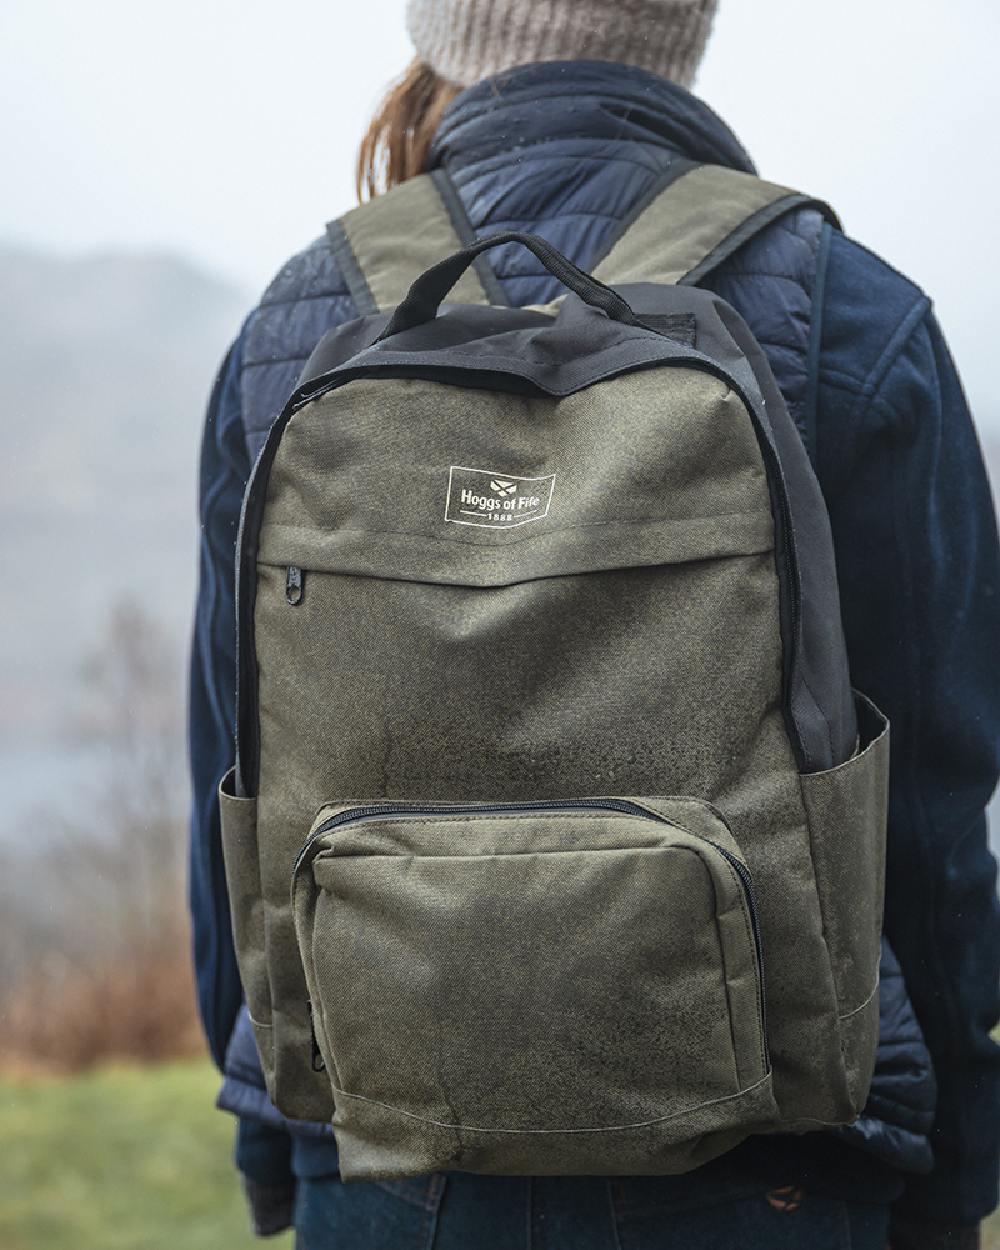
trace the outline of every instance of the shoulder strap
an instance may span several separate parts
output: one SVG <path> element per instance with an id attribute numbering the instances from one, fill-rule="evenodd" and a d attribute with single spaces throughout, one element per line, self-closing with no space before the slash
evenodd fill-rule
<path id="1" fill-rule="evenodd" d="M 786 214 L 802 207 L 816 208 L 834 225 L 840 225 L 834 213 L 824 202 L 742 172 L 719 166 L 675 162 L 640 204 L 637 214 L 611 244 L 591 273 L 609 285 L 642 282 L 696 284 L 755 235 Z M 412 178 L 327 224 L 327 235 L 360 316 L 392 308 L 403 300 L 413 280 L 428 268 L 477 240 L 457 191 L 443 169 Z M 506 305 L 509 301 L 485 257 L 480 255 L 452 292 L 453 302 Z"/>
<path id="2" fill-rule="evenodd" d="M 327 236 L 360 316 L 392 308 L 402 301 L 414 279 L 430 267 L 476 240 L 457 191 L 443 169 L 430 174 L 415 176 L 327 225 Z M 453 301 L 474 304 L 507 304 L 501 285 L 483 257 L 480 263 L 466 271 L 452 293 Z"/>
<path id="3" fill-rule="evenodd" d="M 724 261 L 748 240 L 787 213 L 803 207 L 814 207 L 836 226 L 840 223 L 826 203 L 745 173 L 714 165 L 683 165 L 679 172 L 672 166 L 653 195 L 647 197 L 635 219 L 613 243 L 593 271 L 594 276 L 611 285 L 645 282 L 694 285 Z"/>

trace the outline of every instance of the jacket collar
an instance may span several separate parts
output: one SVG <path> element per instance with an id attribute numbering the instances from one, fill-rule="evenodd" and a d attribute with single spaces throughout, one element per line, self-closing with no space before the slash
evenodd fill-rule
<path id="1" fill-rule="evenodd" d="M 519 149 L 549 141 L 631 142 L 661 146 L 691 160 L 722 165 L 752 173 L 755 168 L 739 141 L 708 105 L 678 85 L 635 67 L 600 61 L 543 62 L 523 66 L 477 84 L 461 93 L 446 110 L 431 148 L 430 165 L 454 168 L 517 153 Z"/>

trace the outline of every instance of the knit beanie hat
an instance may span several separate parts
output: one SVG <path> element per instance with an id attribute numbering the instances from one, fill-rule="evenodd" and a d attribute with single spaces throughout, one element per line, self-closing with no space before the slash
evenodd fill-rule
<path id="1" fill-rule="evenodd" d="M 718 0 L 407 0 L 407 27 L 418 57 L 442 77 L 463 87 L 522 64 L 539 61 L 593 59 L 621 62 L 640 67 L 687 87 L 692 83 L 708 39 Z"/>

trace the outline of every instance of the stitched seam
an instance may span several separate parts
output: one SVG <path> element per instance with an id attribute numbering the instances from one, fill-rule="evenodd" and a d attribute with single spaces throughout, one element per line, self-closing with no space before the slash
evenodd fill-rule
<path id="1" fill-rule="evenodd" d="M 812 891 L 819 917 L 825 955 L 825 969 L 829 974 L 829 996 L 833 999 L 834 1009 L 839 1008 L 836 977 L 834 969 L 829 919 L 820 888 L 820 873 L 817 862 L 813 824 L 805 799 L 802 777 L 800 774 L 799 781 L 801 808 L 804 819 L 804 828 L 806 847 L 808 851 Z M 809 1120 L 814 1123 L 827 1123 L 820 1120 Z"/>
<path id="2" fill-rule="evenodd" d="M 445 814 L 434 817 L 411 817 L 406 819 L 407 826 L 426 826 L 439 824 L 443 821 L 465 821 L 469 823 L 486 820 L 492 822 L 513 822 L 538 819 L 540 814 L 544 820 L 558 819 L 572 821 L 599 820 L 609 818 L 640 819 L 647 823 L 662 824 L 688 836 L 711 849 L 712 845 L 706 837 L 658 814 L 654 818 L 610 811 L 600 812 L 547 812 L 471 815 L 463 813 Z M 682 844 L 668 843 L 654 846 L 614 845 L 587 848 L 559 847 L 549 850 L 530 849 L 451 855 L 420 855 L 411 857 L 423 859 L 494 859 L 529 854 L 602 854 L 609 851 L 648 852 L 661 850 L 671 846 L 677 849 L 694 850 Z M 730 864 L 721 856 L 738 889 L 739 895 L 743 899 L 742 883 Z M 398 817 L 391 816 L 381 820 L 373 820 L 371 824 L 398 823 Z M 363 855 L 363 858 L 397 858 L 395 854 Z M 748 914 L 744 914 L 751 940 L 752 934 Z M 321 852 L 316 858 L 329 858 Z"/>
<path id="3" fill-rule="evenodd" d="M 373 854 L 362 851 L 338 852 L 335 845 L 326 847 L 315 856 L 313 863 L 335 861 L 339 859 L 386 860 L 406 859 L 427 862 L 443 861 L 449 863 L 488 860 L 492 862 L 529 856 L 571 855 L 588 856 L 623 853 L 641 855 L 661 853 L 666 850 L 684 850 L 699 854 L 693 847 L 673 842 L 666 842 L 655 845 L 609 845 L 601 847 L 572 847 L 530 848 L 522 850 L 508 849 L 459 854 L 382 851 Z M 673 826 L 679 831 L 708 846 L 707 840 L 678 826 Z M 431 824 L 436 822 L 411 820 L 408 825 Z"/>
<path id="4" fill-rule="evenodd" d="M 800 357 L 805 357 L 805 348 L 800 340 L 782 340 L 761 336 L 756 338 L 758 343 L 762 348 L 770 348 L 775 351 L 785 351 L 793 353 Z"/>
<path id="5" fill-rule="evenodd" d="M 649 357 L 623 365 L 610 376 L 597 376 L 590 385 L 596 385 L 601 382 L 614 380 L 629 373 L 638 372 L 640 368 L 685 368 L 702 373 L 726 386 L 726 397 L 731 393 L 731 388 L 685 357 L 683 362 L 677 362 L 676 357 L 656 352 Z M 623 344 L 631 342 L 643 342 L 648 344 L 651 350 L 658 347 L 656 340 L 663 338 L 654 331 L 645 330 L 637 333 L 622 333 L 616 343 L 593 354 L 588 358 L 592 363 L 606 356 L 612 356 Z M 519 370 L 524 367 L 524 358 L 504 353 L 490 354 L 489 360 L 491 364 L 495 361 L 510 364 Z M 434 378 L 410 377 L 404 374 L 397 377 L 391 377 L 381 380 L 408 380 L 437 382 Z M 381 363 L 376 358 L 368 362 L 377 368 Z M 325 398 L 323 393 L 310 402 Z M 351 381 L 369 379 L 352 377 Z M 459 389 L 481 389 L 474 386 Z"/>
<path id="6" fill-rule="evenodd" d="M 754 975 L 754 981 L 756 992 L 756 1011 L 762 1071 L 767 1075 L 769 1068 L 764 1041 L 764 1022 L 762 1013 L 765 988 L 763 982 L 762 967 L 758 959 L 757 949 L 744 886 L 735 870 L 724 857 L 720 857 L 730 872 L 737 889 L 737 895 L 744 918 Z M 734 1043 L 734 1056 L 737 1048 Z"/>
<path id="7" fill-rule="evenodd" d="M 875 364 L 870 371 L 861 391 L 849 416 L 849 421 L 857 418 L 865 400 L 875 399 L 897 360 L 916 329 L 924 320 L 931 306 L 930 301 L 926 296 L 922 296 L 911 308 L 896 327 Z"/>
<path id="8" fill-rule="evenodd" d="M 879 394 L 872 397 L 870 401 L 870 409 L 881 413 L 889 419 L 890 423 L 899 426 L 905 425 L 908 418 L 896 408 L 892 401 Z"/>
<path id="9" fill-rule="evenodd" d="M 768 1079 L 766 1075 L 752 1085 L 738 1090 L 731 1094 L 697 1103 L 661 1117 L 616 1125 L 553 1129 L 525 1129 L 491 1128 L 439 1121 L 429 1117 L 421 1116 L 384 1102 L 357 1094 L 338 1087 L 333 1087 L 338 1095 L 372 1105 L 439 1128 L 458 1130 L 475 1133 L 514 1135 L 567 1135 L 587 1133 L 609 1133 L 658 1125 L 711 1106 L 717 1106 L 752 1093 L 766 1083 Z"/>
<path id="10" fill-rule="evenodd" d="M 321 990 L 315 964 L 314 952 L 316 929 L 316 912 L 317 900 L 315 892 L 311 892 L 307 895 L 308 915 L 308 942 L 305 946 L 303 963 L 306 974 L 307 989 L 310 989 L 310 1006 L 313 1011 L 318 1004 L 319 1011 L 319 1024 L 330 1058 L 330 1067 L 331 1087 L 335 1092 L 340 1078 L 339 1067 L 330 1029 L 326 1004 L 326 997 Z M 318 1003 L 314 1002 L 310 987 L 311 983 L 316 985 Z M 296 882 L 299 877 L 295 873 Z M 315 1019 L 312 1026 L 316 1027 Z"/>
<path id="11" fill-rule="evenodd" d="M 436 1175 L 431 1179 L 424 1205 L 425 1219 L 425 1226 L 423 1231 L 425 1236 L 425 1243 L 424 1250 L 433 1250 L 437 1240 L 437 1236 L 442 1190 L 435 1187 L 435 1182 L 440 1178 Z"/>
<path id="12" fill-rule="evenodd" d="M 611 1223 L 611 1227 L 613 1246 L 613 1250 L 622 1250 L 621 1238 L 619 1234 L 618 1217 L 612 1184 L 611 1180 L 605 1180 L 606 1192 Z"/>
<path id="13" fill-rule="evenodd" d="M 924 931 L 934 972 L 935 987 L 943 1005 L 949 1045 L 960 1031 L 957 1024 L 961 1012 L 941 952 L 940 931 L 936 913 L 936 881 L 930 866 L 929 820 L 919 783 L 914 775 L 914 760 L 912 750 L 905 759 L 905 778 L 902 795 L 920 851 L 917 870 L 925 891 L 927 906 L 922 910 L 927 919 Z M 910 528 L 900 529 L 900 519 L 907 519 L 907 496 L 901 496 L 898 470 L 902 455 L 893 454 L 890 458 L 891 527 L 901 572 L 901 583 L 905 590 L 908 620 L 920 620 L 920 613 L 914 610 L 912 573 L 909 547 L 904 539 Z M 920 637 L 911 630 L 903 661 L 912 727 L 912 742 L 919 740 L 922 723 L 923 697 Z M 972 1144 L 967 1103 L 960 1099 L 955 1106 L 960 1151 L 968 1156 Z M 899 444 L 900 435 L 898 426 L 890 430 L 890 445 L 894 453 L 905 450 Z M 891 410 L 889 402 L 875 395 L 884 408 Z M 962 1196 L 969 1196 L 967 1187 Z"/>
<path id="14" fill-rule="evenodd" d="M 333 1090 L 340 1079 L 336 1052 L 332 1043 L 326 1008 L 326 998 L 321 991 L 316 970 L 314 954 L 316 923 L 317 890 L 306 891 L 306 921 L 304 927 L 308 940 L 301 943 L 300 947 L 302 968 L 308 995 L 312 1029 L 318 1045 L 321 1034 L 329 1055 L 329 1065 L 326 1053 L 320 1052 Z M 291 894 L 292 910 L 296 912 L 300 890 L 304 888 L 300 874 L 297 869 L 292 876 Z M 299 925 L 296 917 L 295 922 L 295 933 L 298 941 Z"/>
<path id="15" fill-rule="evenodd" d="M 547 136 L 540 139 L 521 142 L 476 162 L 475 172 L 463 179 L 461 171 L 449 174 L 457 186 L 470 186 L 494 168 L 506 168 L 518 153 L 549 144 L 566 142 L 565 136 Z M 551 165 L 578 168 L 581 159 L 586 160 L 596 168 L 603 169 L 609 165 L 621 163 L 638 167 L 656 176 L 666 165 L 659 166 L 655 160 L 642 160 L 622 152 L 609 159 L 577 155 L 554 158 Z M 606 137 L 579 134 L 573 136 L 567 141 L 587 144 L 599 139 L 602 144 L 608 143 Z M 650 152 L 664 150 L 657 145 L 649 144 Z"/>
<path id="16" fill-rule="evenodd" d="M 304 363 L 308 358 L 308 354 L 288 356 L 273 358 L 261 358 L 254 360 L 245 361 L 242 367 L 243 370 L 287 363 Z"/>
<path id="17" fill-rule="evenodd" d="M 593 529 L 612 526 L 644 526 L 685 524 L 690 521 L 711 521 L 737 519 L 749 522 L 754 519 L 770 518 L 771 514 L 762 510 L 748 512 L 722 513 L 704 517 L 688 518 L 655 517 L 614 520 L 571 524 L 543 531 L 545 536 L 581 529 Z M 336 530 L 337 534 L 352 534 L 368 536 L 392 536 L 425 538 L 450 545 L 481 547 L 490 551 L 503 551 L 507 548 L 494 547 L 472 540 L 453 538 L 418 530 L 358 529 L 344 527 Z M 318 526 L 289 526 L 278 524 L 267 527 L 273 532 L 327 535 L 330 531 Z M 732 552 L 725 554 L 746 555 L 756 555 L 772 549 L 770 545 L 760 550 Z M 537 542 L 540 534 L 520 539 L 518 543 Z M 274 567 L 284 567 L 284 563 L 280 562 Z M 267 565 L 268 561 L 260 560 L 260 564 Z"/>
<path id="18" fill-rule="evenodd" d="M 825 729 L 826 740 L 830 751 L 830 759 L 835 758 L 835 753 L 830 720 L 815 694 L 810 684 L 804 667 L 800 667 L 799 676 L 803 687 L 808 694 L 819 717 Z M 811 760 L 811 753 L 803 748 L 807 757 Z"/>
<path id="19" fill-rule="evenodd" d="M 880 987 L 880 981 L 877 975 L 874 986 L 863 1002 L 851 1010 L 838 1016 L 838 1021 L 845 1021 L 866 1008 L 878 992 Z"/>
<path id="20" fill-rule="evenodd" d="M 408 826 L 436 825 L 444 821 L 461 821 L 467 823 L 474 823 L 482 821 L 499 822 L 536 821 L 541 817 L 546 820 L 569 820 L 636 819 L 655 824 L 662 823 L 686 833 L 691 831 L 665 818 L 621 812 L 609 809 L 599 812 L 574 812 L 537 809 L 531 812 L 501 813 L 488 813 L 444 812 L 433 817 L 415 816 L 407 817 L 405 810 L 367 823 L 398 823 L 402 817 Z"/>
<path id="21" fill-rule="evenodd" d="M 727 1009 L 730 1041 L 736 1078 L 738 1084 L 740 1073 L 739 1053 L 736 1040 L 735 1023 L 735 1015 L 727 964 L 726 951 L 720 920 L 718 894 L 710 868 L 705 864 L 712 888 L 715 918 L 715 928 L 719 951 L 719 959 L 723 977 L 723 985 Z M 742 898 L 744 893 L 742 885 L 732 867 L 724 858 L 720 856 L 724 865 L 729 871 L 737 888 L 738 897 Z M 749 931 L 748 917 L 745 916 L 745 923 Z M 748 933 L 749 939 L 752 943 L 752 933 Z"/>
<path id="22" fill-rule="evenodd" d="M 879 731 L 866 746 L 848 759 L 829 769 L 811 774 L 803 774 L 805 778 L 820 777 L 831 777 L 842 771 L 846 770 L 856 763 L 866 758 L 876 747 L 887 732 L 888 722 L 883 717 Z"/>
<path id="23" fill-rule="evenodd" d="M 707 800 L 688 795 L 660 794 L 647 797 L 639 804 L 656 802 L 689 803 L 704 809 L 728 829 L 727 821 L 719 809 Z M 496 814 L 445 812 L 439 817 L 409 817 L 412 822 L 423 820 L 429 822 L 454 815 L 471 821 L 485 819 L 497 820 L 522 819 L 539 814 L 537 808 L 534 813 L 522 812 L 505 812 Z M 601 812 L 569 812 L 552 809 L 544 809 L 545 818 L 576 817 L 583 819 L 596 818 L 603 816 L 626 817 L 631 814 L 608 809 Z M 654 816 L 640 817 L 670 826 L 694 837 L 701 836 L 683 824 L 663 815 L 657 810 Z M 357 801 L 351 801 L 348 805 L 324 803 L 317 809 L 313 822 L 317 822 L 325 810 L 333 814 L 335 809 L 346 811 L 349 807 L 358 805 Z M 585 796 L 584 801 L 602 801 L 610 796 Z"/>
<path id="24" fill-rule="evenodd" d="M 852 1233 L 850 1213 L 846 1201 L 841 1200 L 836 1207 L 838 1230 L 838 1245 L 837 1250 L 852 1250 L 857 1244 Z M 885 1240 L 884 1235 L 881 1240 Z"/>
<path id="25" fill-rule="evenodd" d="M 350 292 L 347 288 L 339 288 L 328 292 L 312 293 L 269 299 L 265 296 L 261 300 L 256 309 L 257 314 L 264 309 L 269 309 L 326 299 L 341 299 L 348 300 L 352 299 Z"/>
<path id="26" fill-rule="evenodd" d="M 803 291 L 803 282 L 801 278 L 780 272 L 770 272 L 758 269 L 747 269 L 733 268 L 728 266 L 722 271 L 726 279 L 759 278 L 774 281 L 788 282 Z"/>
<path id="27" fill-rule="evenodd" d="M 430 1213 L 429 1198 L 428 1193 L 420 1194 L 408 1191 L 405 1186 L 391 1179 L 382 1179 L 372 1182 L 382 1191 L 415 1208 L 426 1214 Z"/>
<path id="28" fill-rule="evenodd" d="M 826 285 L 833 230 L 829 223 L 823 221 L 816 236 L 812 250 L 811 283 L 808 291 L 809 305 L 809 323 L 805 359 L 806 380 L 802 406 L 804 443 L 813 469 L 818 472 L 819 457 L 818 412 L 819 375 L 822 353 L 823 321 Z"/>
<path id="29" fill-rule="evenodd" d="M 547 228 L 562 221 L 571 220 L 577 218 L 618 221 L 617 214 L 595 210 L 580 210 L 564 209 L 538 219 L 509 218 L 491 219 L 488 227 L 490 231 L 500 225 L 509 224 L 513 226 L 530 222 L 537 220 L 543 222 Z M 538 269 L 538 273 L 553 277 L 549 270 L 543 266 Z M 478 230 L 484 230 L 488 228 L 484 226 Z"/>
<path id="30" fill-rule="evenodd" d="M 725 399 L 733 393 L 731 388 L 713 375 L 699 369 L 697 363 L 684 356 L 680 361 L 674 356 L 654 350 L 659 345 L 654 341 L 663 337 L 653 331 L 641 330 L 637 333 L 622 334 L 614 345 L 599 350 L 590 357 L 591 363 L 615 354 L 622 344 L 633 342 L 642 342 L 648 345 L 652 353 L 622 366 L 611 366 L 608 372 L 599 374 L 585 384 L 588 387 L 615 380 L 624 375 L 661 368 L 682 368 L 702 373 L 725 386 Z M 503 353 L 496 353 L 490 357 L 490 362 L 500 362 L 513 366 L 520 377 L 524 363 L 523 358 Z M 292 415 L 322 400 L 346 383 L 339 383 L 311 399 Z M 437 381 L 404 373 L 377 380 L 406 381 Z M 462 384 L 458 389 L 481 389 L 472 384 L 466 386 Z M 380 367 L 384 362 L 374 360 L 367 363 Z M 352 377 L 349 381 L 370 380 L 366 377 Z M 397 364 L 391 363 L 389 368 L 395 368 Z"/>
<path id="31" fill-rule="evenodd" d="M 662 1221 L 664 1217 L 664 1204 L 662 1200 L 645 1196 L 627 1199 L 620 1194 L 619 1201 L 623 1217 L 629 1221 L 651 1216 Z M 728 1182 L 713 1194 L 714 1203 L 730 1205 L 748 1197 L 761 1195 L 760 1181 L 749 1180 L 738 1183 Z M 696 1197 L 694 1199 L 670 1200 L 669 1210 L 672 1217 L 705 1207 L 703 1201 Z M 686 1244 L 683 1250 L 690 1250 Z"/>
<path id="32" fill-rule="evenodd" d="M 822 364 L 820 368 L 819 379 L 824 385 L 857 398 L 863 392 L 864 380 L 846 372 L 833 368 L 828 365 Z"/>

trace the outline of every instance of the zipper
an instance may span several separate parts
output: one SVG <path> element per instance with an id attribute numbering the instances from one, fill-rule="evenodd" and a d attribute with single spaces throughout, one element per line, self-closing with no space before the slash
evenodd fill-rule
<path id="1" fill-rule="evenodd" d="M 298 873 L 314 844 L 321 836 L 346 825 L 387 818 L 423 818 L 456 815 L 473 815 L 486 816 L 505 813 L 603 811 L 639 817 L 676 828 L 711 846 L 730 866 L 737 875 L 746 900 L 759 972 L 759 1002 L 765 1054 L 769 1055 L 769 1049 L 764 990 L 764 962 L 758 909 L 752 878 L 748 868 L 741 860 L 714 840 L 677 824 L 637 803 L 628 800 L 605 799 L 573 801 L 547 800 L 499 802 L 487 804 L 428 805 L 424 807 L 412 807 L 390 802 L 354 807 L 332 816 L 310 834 L 296 858 L 292 871 L 293 879 Z M 716 819 L 722 819 L 716 809 L 710 808 Z"/>
<path id="2" fill-rule="evenodd" d="M 293 606 L 298 606 L 302 601 L 304 593 L 304 572 L 299 566 L 289 565 L 286 571 L 285 596 L 287 602 Z"/>

